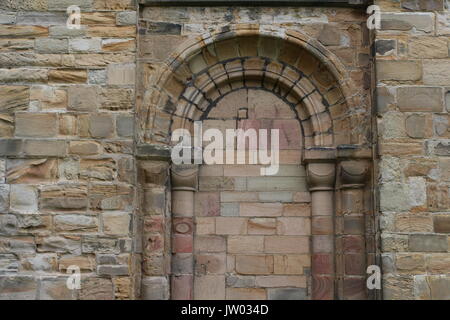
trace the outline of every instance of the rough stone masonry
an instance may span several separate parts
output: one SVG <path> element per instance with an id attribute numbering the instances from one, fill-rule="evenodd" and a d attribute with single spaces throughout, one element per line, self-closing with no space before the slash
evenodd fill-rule
<path id="1" fill-rule="evenodd" d="M 381 9 L 381 30 L 367 30 L 365 6 L 372 4 L 335 6 L 321 0 L 319 5 L 294 4 L 280 7 L 248 6 L 185 5 L 157 6 L 146 0 L 3 0 L 0 4 L 0 299 L 425 299 L 450 299 L 450 57 L 450 12 L 445 0 L 373 0 Z M 177 128 L 188 128 L 192 120 L 201 120 L 207 128 L 277 128 L 281 131 L 280 172 L 276 177 L 259 177 L 259 166 L 201 166 L 197 168 L 177 168 L 170 163 L 170 133 Z M 382 289 L 369 291 L 365 286 L 367 265 L 382 266 Z M 67 9 L 71 4 L 81 8 L 81 29 L 67 29 Z M 66 285 L 71 265 L 81 268 L 81 289 L 71 291 Z"/>

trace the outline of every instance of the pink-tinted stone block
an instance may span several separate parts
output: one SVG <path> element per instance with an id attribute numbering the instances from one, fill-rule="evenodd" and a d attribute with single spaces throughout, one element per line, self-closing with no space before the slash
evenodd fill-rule
<path id="1" fill-rule="evenodd" d="M 193 239 L 192 235 L 175 234 L 174 236 L 173 234 L 172 245 L 172 249 L 173 253 L 189 253 L 193 252 Z"/>

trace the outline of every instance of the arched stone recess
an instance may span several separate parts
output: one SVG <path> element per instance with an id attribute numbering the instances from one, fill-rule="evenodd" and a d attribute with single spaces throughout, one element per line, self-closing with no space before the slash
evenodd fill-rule
<path id="1" fill-rule="evenodd" d="M 366 215 L 374 212 L 371 208 L 372 200 L 367 197 L 365 191 L 371 187 L 370 162 L 372 151 L 368 141 L 351 130 L 352 118 L 359 116 L 358 97 L 352 93 L 355 86 L 347 70 L 340 61 L 317 41 L 297 31 L 261 25 L 234 25 L 186 41 L 178 51 L 172 54 L 160 68 L 159 76 L 151 78 L 137 113 L 137 156 L 141 158 L 141 167 L 152 168 L 160 163 L 170 163 L 170 141 L 173 130 L 183 128 L 193 131 L 193 121 L 206 119 L 221 99 L 232 92 L 245 88 L 269 91 L 288 104 L 301 125 L 303 141 L 303 161 L 307 167 L 308 182 L 312 200 L 311 255 L 312 299 L 361 299 L 369 296 L 365 286 L 365 266 L 375 259 L 375 245 L 367 246 L 367 242 L 375 244 L 373 216 L 365 220 Z M 143 297 L 151 299 L 192 299 L 193 265 L 192 248 L 177 246 L 178 238 L 192 238 L 192 217 L 193 193 L 196 189 L 196 169 L 172 166 L 172 193 L 168 192 L 167 183 L 162 188 L 166 195 L 161 197 L 164 201 L 166 210 L 159 218 L 143 216 Z M 349 186 L 352 164 L 362 162 L 365 167 L 356 186 Z M 149 242 L 155 239 L 165 240 L 157 246 L 157 251 L 145 252 Z M 365 202 L 362 207 L 354 207 L 348 200 L 349 196 L 362 197 L 356 203 Z M 185 176 L 189 176 L 190 186 L 179 189 Z M 142 198 L 143 212 L 149 211 L 144 206 L 156 205 Z M 160 268 L 148 267 L 151 263 L 161 264 Z M 343 204 L 350 205 L 351 209 L 343 210 Z M 164 294 L 155 295 L 155 287 Z M 160 227 L 146 228 L 149 224 Z"/>
<path id="2" fill-rule="evenodd" d="M 358 112 L 357 100 L 352 94 L 353 82 L 346 69 L 338 59 L 318 42 L 297 31 L 278 29 L 261 25 L 234 25 L 219 31 L 190 40 L 178 52 L 173 54 L 161 68 L 159 77 L 155 78 L 148 88 L 139 111 L 139 143 L 156 144 L 169 144 L 171 129 L 182 127 L 189 128 L 191 122 L 199 118 L 207 106 L 221 95 L 240 86 L 245 87 L 259 86 L 271 91 L 288 101 L 298 114 L 307 137 L 305 147 L 322 146 L 330 146 L 360 143 L 360 138 L 351 137 L 349 129 L 350 118 Z"/>

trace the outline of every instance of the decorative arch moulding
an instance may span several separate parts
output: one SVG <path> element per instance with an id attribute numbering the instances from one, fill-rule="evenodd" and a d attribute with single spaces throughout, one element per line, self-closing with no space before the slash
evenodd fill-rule
<path id="1" fill-rule="evenodd" d="M 238 24 L 219 28 L 215 31 L 186 40 L 165 62 L 159 77 L 154 78 L 148 90 L 146 101 L 144 107 L 146 116 L 141 117 L 141 128 L 146 128 L 139 136 L 144 139 L 138 143 L 159 144 L 170 144 L 169 138 L 173 129 L 182 128 L 188 129 L 193 121 L 201 120 L 201 114 L 208 110 L 201 106 L 210 105 L 216 96 L 213 90 L 220 91 L 219 85 L 229 86 L 230 81 L 244 82 L 247 87 L 247 80 L 258 82 L 264 87 L 281 96 L 291 106 L 301 122 L 305 139 L 304 144 L 305 148 L 314 147 L 332 147 L 350 142 L 346 136 L 333 130 L 334 123 L 345 121 L 351 116 L 358 103 L 352 95 L 353 81 L 340 60 L 317 41 L 298 31 L 266 25 L 250 24 Z M 228 51 L 222 58 L 219 50 L 227 44 L 239 47 L 249 36 L 257 40 L 256 54 L 245 54 L 239 49 L 239 54 L 230 60 Z M 277 42 L 280 48 L 274 56 L 266 56 L 264 46 L 268 47 L 268 42 Z M 293 62 L 292 55 L 285 54 L 283 50 L 298 52 Z M 160 123 L 157 132 L 152 131 L 156 121 Z M 272 77 L 272 86 L 265 86 Z M 211 58 L 211 49 L 216 50 Z"/>

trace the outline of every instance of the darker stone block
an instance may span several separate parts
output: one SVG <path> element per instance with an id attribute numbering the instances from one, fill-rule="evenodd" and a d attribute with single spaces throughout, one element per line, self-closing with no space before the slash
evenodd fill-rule
<path id="1" fill-rule="evenodd" d="M 172 257 L 172 273 L 176 275 L 183 274 L 192 274 L 193 270 L 193 263 L 194 265 L 193 255 L 189 253 L 177 253 L 179 254 L 174 254 Z"/>
<path id="2" fill-rule="evenodd" d="M 401 3 L 401 7 L 404 9 L 415 11 L 443 11 L 444 9 L 444 0 L 402 0 Z"/>
<path id="3" fill-rule="evenodd" d="M 437 233 L 450 233 L 450 215 L 448 216 L 434 216 L 433 222 L 434 224 L 434 231 Z"/>
<path id="4" fill-rule="evenodd" d="M 348 300 L 363 300 L 367 299 L 366 284 L 366 279 L 364 278 L 344 278 L 343 283 L 343 296 L 344 294 L 343 299 Z"/>
<path id="5" fill-rule="evenodd" d="M 439 156 L 450 156 L 450 144 L 443 142 L 439 142 L 436 146 L 434 150 L 434 153 Z"/>
<path id="6" fill-rule="evenodd" d="M 366 270 L 365 269 L 365 258 L 366 258 L 364 254 L 346 254 L 345 256 L 344 254 L 345 266 L 345 274 L 348 275 L 364 275 Z"/>
<path id="7" fill-rule="evenodd" d="M 136 153 L 137 151 L 137 157 L 142 158 L 157 160 L 162 160 L 169 161 L 171 157 L 171 152 L 170 147 L 159 145 L 151 145 L 147 144 L 145 145 L 138 145 L 137 148 Z"/>
<path id="8" fill-rule="evenodd" d="M 270 289 L 268 290 L 268 294 L 269 300 L 306 300 L 307 298 L 306 288 L 284 288 L 280 289 L 276 288 L 278 289 Z"/>
<path id="9" fill-rule="evenodd" d="M 381 39 L 376 41 L 376 53 L 380 55 L 384 55 L 388 52 L 394 50 L 395 52 L 396 48 L 396 41 L 394 40 Z"/>
<path id="10" fill-rule="evenodd" d="M 128 138 L 133 136 L 134 128 L 134 118 L 131 116 L 125 115 L 121 115 L 117 117 L 116 121 L 117 135 L 121 137 L 126 137 Z"/>
<path id="11" fill-rule="evenodd" d="M 364 219 L 363 217 L 344 217 L 344 233 L 347 234 L 364 234 L 365 230 Z"/>
<path id="12" fill-rule="evenodd" d="M 409 247 L 410 251 L 417 252 L 447 252 L 448 248 L 448 239 L 447 235 L 429 234 L 413 234 L 409 236 Z"/>
<path id="13" fill-rule="evenodd" d="M 147 22 L 146 25 L 146 34 L 155 34 L 176 35 L 180 35 L 181 33 L 181 25 L 179 24 L 170 23 L 162 22 Z"/>
<path id="14" fill-rule="evenodd" d="M 127 265 L 101 265 L 97 267 L 97 273 L 100 275 L 108 275 L 113 276 L 128 275 L 129 273 L 129 269 Z"/>
<path id="15" fill-rule="evenodd" d="M 12 139 L 6 139 L 4 140 L 0 140 L 0 155 L 7 156 L 16 156 L 20 154 L 22 149 L 23 142 L 22 140 Z"/>
<path id="16" fill-rule="evenodd" d="M 29 275 L 0 275 L 0 300 L 35 300 L 37 293 L 37 281 L 33 276 Z"/>

